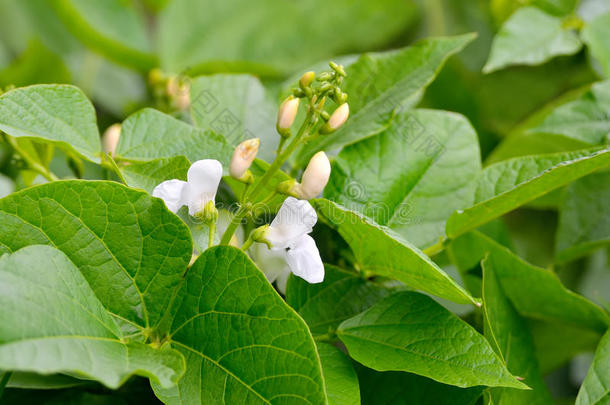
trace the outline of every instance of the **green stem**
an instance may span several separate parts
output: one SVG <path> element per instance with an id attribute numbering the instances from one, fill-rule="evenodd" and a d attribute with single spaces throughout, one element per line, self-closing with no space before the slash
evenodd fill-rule
<path id="1" fill-rule="evenodd" d="M 41 175 L 49 181 L 59 180 L 59 178 L 51 172 L 45 167 L 33 158 L 25 151 L 20 147 L 16 139 L 12 137 L 7 135 L 6 138 L 7 141 L 11 146 L 26 162 L 31 170 L 35 171 Z"/>
<path id="2" fill-rule="evenodd" d="M 242 251 L 246 252 L 250 247 L 253 243 L 254 241 L 252 238 L 252 234 L 251 234 L 241 248 Z"/>
<path id="3" fill-rule="evenodd" d="M 303 123 L 297 134 L 291 142 L 286 148 L 273 162 L 266 172 L 255 185 L 251 192 L 245 196 L 254 200 L 273 176 L 280 168 L 297 147 L 304 134 L 309 130 L 312 116 L 310 114 Z M 230 223 L 222 237 L 220 243 L 222 245 L 227 245 L 239 225 L 247 213 L 248 210 L 242 204 Z"/>
<path id="4" fill-rule="evenodd" d="M 430 257 L 431 257 L 439 253 L 444 250 L 444 249 L 447 244 L 448 240 L 440 240 L 440 241 L 433 245 L 423 250 L 423 253 Z"/>
<path id="5" fill-rule="evenodd" d="M 213 246 L 215 237 L 216 227 L 216 221 L 212 222 L 208 225 L 209 229 L 209 235 L 208 248 L 210 248 Z"/>
<path id="6" fill-rule="evenodd" d="M 314 336 L 314 341 L 319 342 L 332 342 L 334 339 L 334 333 L 325 333 L 327 334 L 323 334 Z"/>
<path id="7" fill-rule="evenodd" d="M 119 179 L 123 184 L 127 185 L 127 183 L 120 169 L 110 154 L 104 154 L 104 156 L 102 162 L 102 166 L 109 169 L 115 173 Z"/>
<path id="8" fill-rule="evenodd" d="M 4 390 L 10 379 L 13 373 L 11 372 L 13 371 L 6 371 L 0 380 L 0 398 L 2 397 Z"/>

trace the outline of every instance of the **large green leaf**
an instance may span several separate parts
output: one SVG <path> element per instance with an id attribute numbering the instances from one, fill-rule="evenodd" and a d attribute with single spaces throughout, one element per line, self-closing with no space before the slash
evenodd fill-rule
<path id="1" fill-rule="evenodd" d="M 534 266 L 524 261 L 506 248 L 480 232 L 470 232 L 453 241 L 450 248 L 458 266 L 463 273 L 472 269 L 476 271 L 479 262 L 488 254 L 494 258 L 494 270 L 503 290 L 516 309 L 521 315 L 541 320 L 557 321 L 591 329 L 598 332 L 604 332 L 610 324 L 610 317 L 603 309 L 581 296 L 565 288 L 555 273 L 543 268 Z M 522 287 L 528 285 L 527 289 Z"/>
<path id="2" fill-rule="evenodd" d="M 350 360 L 342 351 L 331 345 L 326 343 L 318 343 L 317 347 L 320 356 L 325 382 L 329 405 L 360 405 L 360 390 L 357 376 L 353 368 Z"/>
<path id="3" fill-rule="evenodd" d="M 535 346 L 527 323 L 517 312 L 510 301 L 505 295 L 495 273 L 495 260 L 492 254 L 483 261 L 483 298 L 485 322 L 485 335 L 496 352 L 502 357 L 511 373 L 522 377 L 531 390 L 519 390 L 507 388 L 492 389 L 491 394 L 494 405 L 508 404 L 506 405 L 554 404 L 553 400 L 542 378 L 535 355 Z"/>
<path id="4" fill-rule="evenodd" d="M 335 160 L 330 181 L 325 190 L 325 197 L 372 218 L 379 224 L 387 226 L 420 248 L 435 244 L 444 234 L 445 223 L 453 211 L 471 206 L 473 202 L 475 181 L 480 171 L 480 155 L 477 136 L 472 127 L 464 117 L 449 112 L 429 110 L 414 110 L 396 116 L 387 130 L 375 136 L 345 148 Z"/>
<path id="5" fill-rule="evenodd" d="M 291 276 L 288 281 L 286 291 L 286 302 L 294 308 L 307 323 L 313 335 L 321 335 L 334 332 L 339 324 L 343 321 L 367 309 L 381 299 L 391 294 L 392 290 L 380 285 L 366 280 L 357 274 L 331 265 L 325 265 L 325 273 L 324 282 L 317 284 L 310 284 L 300 278 Z"/>
<path id="6" fill-rule="evenodd" d="M 191 116 L 196 126 L 203 129 L 210 130 L 223 135 L 230 145 L 235 146 L 243 140 L 256 137 L 262 139 L 258 157 L 269 162 L 273 160 L 280 136 L 276 131 L 276 107 L 266 95 L 264 88 L 258 79 L 249 75 L 216 74 L 218 75 L 196 77 L 191 84 Z"/>
<path id="7" fill-rule="evenodd" d="M 178 156 L 173 158 L 163 158 L 151 160 L 143 163 L 136 162 L 120 167 L 122 175 L 130 187 L 140 188 L 145 190 L 150 194 L 156 186 L 162 182 L 167 180 L 176 179 L 186 181 L 187 173 L 191 163 L 183 156 Z"/>
<path id="8" fill-rule="evenodd" d="M 582 45 L 578 36 L 571 28 L 564 26 L 562 19 L 551 15 L 535 7 L 523 7 L 516 11 L 503 25 L 494 40 L 489 58 L 483 70 L 485 74 L 514 64 L 534 65 L 541 64 L 556 56 L 573 54 L 579 51 Z"/>
<path id="9" fill-rule="evenodd" d="M 175 72 L 186 70 L 205 73 L 224 71 L 252 72 L 269 75 L 289 73 L 305 64 L 337 55 L 374 49 L 401 33 L 414 17 L 414 5 L 400 0 L 356 1 L 350 0 L 338 0 L 331 2 L 320 0 L 307 0 L 296 2 L 288 2 L 281 0 L 260 0 L 256 3 L 246 0 L 203 1 L 191 0 L 173 0 L 160 14 L 159 50 L 162 65 L 165 69 Z"/>
<path id="10" fill-rule="evenodd" d="M 470 33 L 462 36 L 433 38 L 423 40 L 410 47 L 388 52 L 362 55 L 357 61 L 346 68 L 347 76 L 341 88 L 349 95 L 350 119 L 334 133 L 308 143 L 302 151 L 300 160 L 304 161 L 318 150 L 330 151 L 356 142 L 379 133 L 386 129 L 395 113 L 405 108 L 409 108 L 418 102 L 422 92 L 434 79 L 447 59 L 461 50 L 476 37 Z"/>
<path id="11" fill-rule="evenodd" d="M 431 378 L 442 383 L 464 387 L 481 385 L 510 387 L 523 389 L 527 387 L 512 376 L 484 338 L 472 327 L 429 297 L 419 293 L 407 291 L 397 293 L 384 299 L 366 311 L 343 322 L 339 327 L 337 333 L 353 358 L 364 365 L 379 371 L 405 371 Z"/>
<path id="12" fill-rule="evenodd" d="M 594 145 L 604 143 L 610 131 L 610 80 L 594 84 L 589 91 L 585 93 L 577 99 L 560 106 L 553 111 L 538 125 L 526 131 L 527 134 L 535 134 L 539 133 L 546 134 L 562 135 L 578 141 Z"/>
<path id="13" fill-rule="evenodd" d="M 365 367 L 360 367 L 356 369 L 360 381 L 361 389 L 362 405 L 409 405 L 413 404 L 424 405 L 473 405 L 481 395 L 484 387 L 461 388 L 440 383 L 425 377 L 405 372 L 378 372 Z"/>
<path id="14" fill-rule="evenodd" d="M 80 89 L 69 85 L 36 85 L 28 87 L 14 89 L 0 96 L 0 129 L 12 137 L 22 137 L 51 142 L 76 153 L 92 161 L 99 161 L 101 146 L 96 121 L 95 111 L 91 103 Z"/>
<path id="15" fill-rule="evenodd" d="M 599 172 L 583 178 L 573 183 L 567 188 L 560 212 L 559 221 L 556 237 L 556 259 L 561 262 L 581 256 L 598 247 L 610 243 L 610 207 L 608 203 L 610 199 L 610 172 Z"/>
<path id="16" fill-rule="evenodd" d="M 305 323 L 276 293 L 263 274 L 243 252 L 231 247 L 221 246 L 206 250 L 189 270 L 182 288 L 176 298 L 171 312 L 175 315 L 170 329 L 172 346 L 184 354 L 187 364 L 186 374 L 175 389 L 166 390 L 154 385 L 155 392 L 167 404 L 219 403 L 224 404 L 261 404 L 280 403 L 303 404 L 327 404 L 321 367 L 314 343 Z"/>
<path id="17" fill-rule="evenodd" d="M 156 56 L 151 52 L 152 47 L 143 16 L 139 14 L 134 4 L 119 0 L 106 0 L 102 2 L 96 2 L 73 0 L 53 0 L 52 3 L 54 8 L 66 27 L 71 30 L 74 36 L 93 49 L 118 62 L 142 70 L 152 69 L 156 64 Z"/>
<path id="18" fill-rule="evenodd" d="M 582 37 L 590 52 L 600 65 L 603 73 L 607 78 L 610 78 L 610 12 L 598 16 L 586 24 L 582 31 Z"/>
<path id="19" fill-rule="evenodd" d="M 12 254 L 0 257 L 0 305 L 3 309 L 0 313 L 0 369 L 35 372 L 45 374 L 63 372 L 68 372 L 96 380 L 111 388 L 116 388 L 134 373 L 149 377 L 156 383 L 168 387 L 174 386 L 184 372 L 184 358 L 173 349 L 157 350 L 138 342 L 126 343 L 114 319 L 104 308 L 83 276 L 65 254 L 51 246 L 29 246 Z"/>
<path id="20" fill-rule="evenodd" d="M 123 123 L 121 129 L 121 135 L 116 151 L 117 159 L 131 161 L 148 161 L 161 158 L 172 158 L 178 156 L 184 156 L 192 162 L 207 158 L 219 160 L 225 167 L 229 163 L 233 150 L 227 143 L 223 137 L 210 130 L 205 130 L 192 126 L 154 109 L 146 108 L 129 116 Z"/>
<path id="21" fill-rule="evenodd" d="M 104 306 L 117 317 L 136 327 L 153 327 L 158 324 L 170 300 L 171 293 L 181 281 L 192 254 L 192 245 L 190 233 L 186 225 L 168 210 L 160 199 L 153 198 L 145 192 L 133 190 L 114 182 L 73 180 L 69 181 L 59 181 L 30 188 L 13 194 L 0 200 L 0 253 L 14 251 L 28 245 L 39 244 L 52 245 L 63 251 L 81 271 Z"/>
<path id="22" fill-rule="evenodd" d="M 373 275 L 379 275 L 398 280 L 413 288 L 459 303 L 475 303 L 475 299 L 452 279 L 429 258 L 406 240 L 388 228 L 376 224 L 360 214 L 346 209 L 337 204 L 324 199 L 311 200 L 322 220 L 338 231 L 352 249 L 360 269 Z"/>
<path id="23" fill-rule="evenodd" d="M 479 179 L 475 195 L 475 206 L 452 214 L 447 223 L 446 230 L 448 237 L 453 238 L 477 227 L 551 191 L 610 164 L 610 148 L 590 152 L 586 150 L 554 154 L 521 157 L 512 159 L 494 164 L 484 169 Z"/>
<path id="24" fill-rule="evenodd" d="M 594 357 L 593 362 L 579 391 L 576 401 L 576 405 L 606 405 L 610 400 L 610 330 L 604 336 L 600 342 Z"/>

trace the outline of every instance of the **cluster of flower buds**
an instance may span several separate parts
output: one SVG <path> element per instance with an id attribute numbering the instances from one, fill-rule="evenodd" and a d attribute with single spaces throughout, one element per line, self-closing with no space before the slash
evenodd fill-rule
<path id="1" fill-rule="evenodd" d="M 190 83 L 187 77 L 176 75 L 165 75 L 160 69 L 156 68 L 149 72 L 149 82 L 152 87 L 154 95 L 158 98 L 166 99 L 169 103 L 171 108 L 179 111 L 187 110 L 190 106 Z"/>
<path id="2" fill-rule="evenodd" d="M 334 132 L 345 123 L 349 115 L 349 107 L 347 103 L 347 94 L 342 91 L 340 86 L 346 74 L 342 65 L 330 62 L 331 71 L 321 73 L 317 76 L 312 70 L 303 74 L 299 81 L 299 87 L 292 90 L 292 94 L 281 104 L 278 114 L 277 129 L 282 137 L 287 138 L 291 136 L 290 129 L 295 120 L 298 110 L 300 99 L 306 98 L 308 102 L 308 112 L 313 114 L 312 120 L 315 125 L 320 118 L 325 122 L 319 130 L 320 134 L 328 134 Z M 323 109 L 326 99 L 332 99 L 338 106 L 331 115 Z"/>

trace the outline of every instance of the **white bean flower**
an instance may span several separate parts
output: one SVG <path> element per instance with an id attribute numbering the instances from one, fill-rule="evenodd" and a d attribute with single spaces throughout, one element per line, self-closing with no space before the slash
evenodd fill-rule
<path id="1" fill-rule="evenodd" d="M 309 202 L 291 197 L 287 197 L 276 216 L 265 233 L 265 240 L 270 243 L 272 250 L 283 254 L 288 266 L 281 274 L 274 274 L 274 278 L 285 279 L 289 271 L 310 283 L 321 283 L 324 278 L 324 267 L 314 239 L 308 235 L 317 221 L 317 214 Z"/>
<path id="2" fill-rule="evenodd" d="M 187 173 L 187 182 L 176 179 L 165 181 L 158 185 L 153 191 L 152 196 L 163 199 L 168 209 L 175 213 L 184 205 L 188 206 L 189 214 L 194 216 L 202 212 L 210 200 L 213 204 L 222 175 L 222 166 L 219 161 L 212 159 L 206 159 L 197 161 L 191 165 Z"/>

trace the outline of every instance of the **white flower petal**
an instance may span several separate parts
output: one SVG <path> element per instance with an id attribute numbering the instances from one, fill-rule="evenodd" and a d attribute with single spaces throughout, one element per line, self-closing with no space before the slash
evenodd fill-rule
<path id="1" fill-rule="evenodd" d="M 286 252 L 286 260 L 292 272 L 297 276 L 302 278 L 310 283 L 321 283 L 324 279 L 324 267 L 317 247 L 313 238 L 308 235 L 302 235 Z"/>
<path id="2" fill-rule="evenodd" d="M 156 186 L 152 193 L 152 196 L 163 199 L 168 209 L 173 212 L 176 213 L 184 203 L 183 200 L 183 193 L 187 183 L 180 180 L 175 179 L 171 180 L 165 181 Z"/>
<path id="3" fill-rule="evenodd" d="M 309 202 L 291 197 L 287 197 L 271 224 L 265 236 L 274 248 L 285 248 L 295 240 L 306 234 L 311 232 L 317 220 L 317 214 Z"/>
<path id="4" fill-rule="evenodd" d="M 287 265 L 285 257 L 285 250 L 268 249 L 266 245 L 262 244 L 254 244 L 250 249 L 253 259 L 258 267 L 262 270 L 269 282 L 272 283 L 282 276 L 286 272 L 291 272 Z"/>
<path id="5" fill-rule="evenodd" d="M 290 275 L 290 268 L 286 267 L 284 272 L 279 275 L 276 280 L 276 284 L 277 288 L 281 293 L 285 295 L 286 293 L 286 288 L 288 279 Z"/>
<path id="6" fill-rule="evenodd" d="M 187 175 L 187 181 L 188 185 L 185 191 L 185 203 L 189 208 L 189 214 L 194 215 L 201 211 L 209 201 L 214 201 L 219 184 L 222 177 L 222 166 L 220 162 L 213 159 L 207 159 L 194 162 L 189 169 Z"/>

